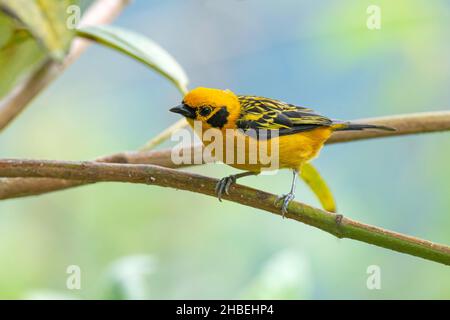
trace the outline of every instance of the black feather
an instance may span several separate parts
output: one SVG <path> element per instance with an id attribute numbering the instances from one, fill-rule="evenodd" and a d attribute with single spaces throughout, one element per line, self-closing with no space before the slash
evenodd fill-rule
<path id="1" fill-rule="evenodd" d="M 396 131 L 396 129 L 391 127 L 379 125 L 363 124 L 352 123 L 348 123 L 346 127 L 338 128 L 337 127 L 336 131 L 345 131 L 360 130 L 371 129 L 389 131 Z"/>
<path id="2" fill-rule="evenodd" d="M 238 96 L 242 108 L 240 117 L 237 121 L 237 127 L 244 130 L 245 133 L 252 136 L 256 135 L 260 139 L 269 139 L 274 136 L 276 130 L 279 137 L 280 136 L 294 134 L 299 132 L 308 131 L 318 128 L 331 125 L 331 120 L 316 113 L 310 109 L 293 105 L 277 100 L 262 97 L 252 96 Z"/>
<path id="3" fill-rule="evenodd" d="M 222 107 L 222 108 L 210 117 L 207 121 L 207 123 L 216 128 L 221 128 L 227 123 L 228 119 L 229 113 L 226 108 L 227 107 Z"/>

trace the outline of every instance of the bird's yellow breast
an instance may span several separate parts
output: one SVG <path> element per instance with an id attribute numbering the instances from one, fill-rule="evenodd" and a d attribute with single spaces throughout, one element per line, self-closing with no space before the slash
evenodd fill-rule
<path id="1" fill-rule="evenodd" d="M 201 140 L 206 148 L 213 143 L 218 143 L 209 136 L 206 140 L 205 135 L 206 130 L 214 130 L 218 133 L 217 137 L 221 137 L 222 152 L 217 152 L 211 148 L 211 152 L 216 159 L 238 169 L 257 172 L 261 171 L 264 167 L 273 169 L 272 165 L 267 163 L 268 159 L 276 160 L 270 157 L 276 157 L 277 164 L 277 168 L 283 168 L 300 169 L 302 165 L 316 157 L 325 142 L 331 135 L 332 129 L 328 127 L 320 127 L 314 130 L 276 137 L 268 140 L 260 139 L 246 135 L 239 130 L 221 129 L 212 129 L 208 126 L 204 126 L 201 130 L 194 130 Z M 192 120 L 188 122 L 194 128 Z"/>
<path id="2" fill-rule="evenodd" d="M 318 155 L 326 140 L 330 137 L 332 130 L 327 127 L 322 127 L 313 130 L 279 137 L 279 146 L 280 168 L 300 169 L 302 164 L 313 159 Z"/>

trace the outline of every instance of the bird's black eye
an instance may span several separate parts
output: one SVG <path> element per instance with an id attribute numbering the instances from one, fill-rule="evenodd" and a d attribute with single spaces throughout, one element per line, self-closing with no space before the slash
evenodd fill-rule
<path id="1" fill-rule="evenodd" d="M 199 114 L 203 117 L 204 117 L 208 116 L 211 112 L 212 111 L 211 107 L 205 106 L 207 107 L 202 107 L 199 112 Z"/>

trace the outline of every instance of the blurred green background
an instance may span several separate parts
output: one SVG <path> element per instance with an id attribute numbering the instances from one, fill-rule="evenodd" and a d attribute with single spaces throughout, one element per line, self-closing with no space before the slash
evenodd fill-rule
<path id="1" fill-rule="evenodd" d="M 350 240 L 340 240 L 311 227 L 254 209 L 196 194 L 157 187 L 126 184 L 98 184 L 40 196 L 0 202 L 0 298 L 259 298 L 310 298 L 314 299 L 349 298 L 387 299 L 402 298 L 450 299 L 450 271 L 445 266 Z M 227 88 L 241 94 L 261 95 L 311 107 L 330 117 L 348 119 L 395 114 L 449 109 L 450 89 L 450 4 L 445 1 L 376 1 L 290 1 L 248 0 L 149 1 L 137 0 L 130 5 L 115 24 L 144 34 L 168 50 L 186 70 L 191 80 L 190 88 L 201 86 Z M 136 149 L 179 118 L 167 110 L 180 101 L 179 92 L 169 83 L 143 66 L 109 49 L 93 46 L 53 84 L 35 100 L 17 120 L 0 135 L 0 157 L 84 160 L 119 151 Z M 315 163 L 335 194 L 340 212 L 357 220 L 442 243 L 450 244 L 450 134 L 443 133 L 340 144 L 326 147 Z M 276 176 L 247 177 L 242 183 L 280 194 L 289 190 L 290 172 L 281 172 Z M 368 30 L 366 8 L 373 3 L 382 9 L 381 30 Z M 209 165 L 186 170 L 216 177 L 232 174 L 234 170 L 223 165 Z M 381 267 L 381 290 L 368 290 L 366 270 L 371 264 Z M 67 290 L 68 265 L 78 265 L 81 269 L 81 290 Z M 318 206 L 317 199 L 300 183 L 296 199 Z"/>

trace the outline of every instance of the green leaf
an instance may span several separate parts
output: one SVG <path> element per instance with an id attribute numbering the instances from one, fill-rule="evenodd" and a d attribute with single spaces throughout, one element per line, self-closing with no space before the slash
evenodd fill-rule
<path id="1" fill-rule="evenodd" d="M 321 204 L 324 209 L 330 212 L 336 212 L 336 204 L 333 195 L 325 181 L 315 167 L 311 163 L 307 163 L 303 165 L 301 172 L 301 177 L 315 194 L 319 200 Z"/>
<path id="2" fill-rule="evenodd" d="M 43 60 L 45 56 L 45 52 L 40 47 L 37 42 L 29 32 L 16 24 L 18 23 L 0 11 L 0 70 L 2 71 L 0 79 L 0 98 L 6 95 L 18 82 L 25 74 L 33 71 Z"/>
<path id="3" fill-rule="evenodd" d="M 121 52 L 142 63 L 150 67 L 171 81 L 180 91 L 184 95 L 187 91 L 188 79 L 184 70 L 170 54 L 153 41 L 139 34 L 116 27 L 108 26 L 95 26 L 78 29 L 78 36 L 92 40 Z"/>
<path id="4" fill-rule="evenodd" d="M 74 35 L 74 31 L 67 27 L 67 17 L 68 19 L 67 8 L 71 5 L 79 2 L 75 0 L 0 0 L 0 8 L 9 15 L 19 20 L 28 30 L 46 49 L 52 58 L 61 61 L 65 56 L 69 48 L 72 39 Z"/>

